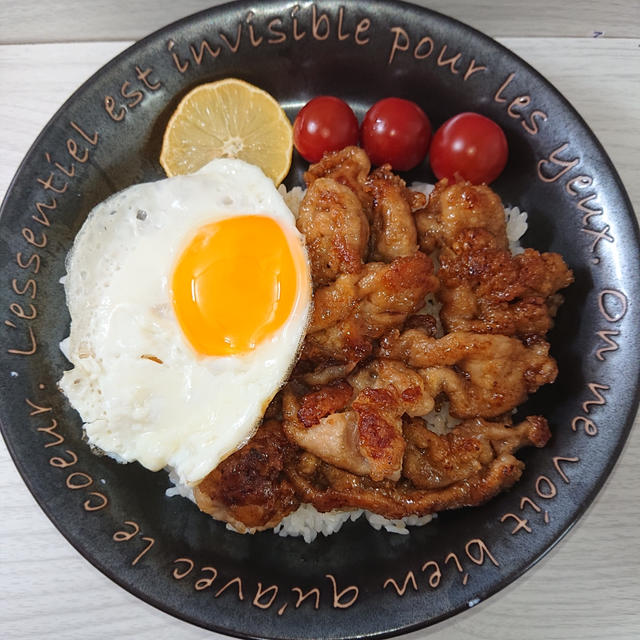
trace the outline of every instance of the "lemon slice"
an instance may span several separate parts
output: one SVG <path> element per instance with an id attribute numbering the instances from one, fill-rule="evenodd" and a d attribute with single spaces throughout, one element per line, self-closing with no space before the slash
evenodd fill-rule
<path id="1" fill-rule="evenodd" d="M 194 172 L 215 158 L 237 158 L 258 166 L 278 185 L 288 173 L 291 163 L 293 144 L 292 126 L 278 102 L 267 92 L 237 78 L 230 78 L 197 86 L 183 98 L 172 115 L 164 134 L 160 162 L 168 177 Z"/>

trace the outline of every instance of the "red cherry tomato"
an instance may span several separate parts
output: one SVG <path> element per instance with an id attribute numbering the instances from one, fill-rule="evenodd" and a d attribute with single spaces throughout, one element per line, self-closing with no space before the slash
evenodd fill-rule
<path id="1" fill-rule="evenodd" d="M 366 152 L 374 165 L 390 163 L 394 170 L 405 171 L 414 167 L 422 161 L 426 155 L 431 137 L 431 124 L 425 113 L 416 103 L 403 99 L 391 97 L 379 101 L 370 108 L 364 118 L 361 129 L 361 142 Z"/>
<path id="2" fill-rule="evenodd" d="M 457 115 L 445 122 L 434 134 L 430 150 L 430 162 L 432 170 L 438 179 L 447 178 L 455 181 L 456 175 L 475 184 L 490 183 L 498 177 L 506 165 L 508 154 L 508 148 L 505 134 L 499 125 L 492 120 L 478 113 L 466 112 Z"/>
<path id="3" fill-rule="evenodd" d="M 294 136 L 294 144 L 299 153 L 309 162 L 316 162 L 320 160 L 325 152 L 339 150 L 346 146 L 358 144 L 358 122 L 354 113 L 347 103 L 340 99 L 332 96 L 319 96 L 309 101 L 299 112 L 294 122 L 293 132 Z"/>

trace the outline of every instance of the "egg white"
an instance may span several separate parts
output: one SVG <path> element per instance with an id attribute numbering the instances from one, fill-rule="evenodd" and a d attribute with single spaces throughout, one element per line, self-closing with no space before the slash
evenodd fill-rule
<path id="1" fill-rule="evenodd" d="M 178 483 L 196 485 L 225 457 L 245 443 L 255 431 L 268 404 L 289 374 L 308 324 L 311 304 L 311 284 L 302 237 L 297 231 L 294 218 L 271 181 L 258 168 L 236 159 L 214 160 L 194 174 L 133 186 L 107 199 L 92 210 L 76 238 L 67 259 L 64 286 L 71 322 L 70 335 L 60 346 L 74 368 L 65 372 L 58 384 L 82 418 L 89 443 L 121 461 L 137 461 L 152 471 L 168 467 Z M 298 297 L 286 324 L 252 351 L 241 356 L 209 357 L 198 355 L 185 338 L 172 308 L 170 285 L 173 267 L 185 243 L 200 226 L 217 219 L 253 214 L 273 217 L 300 246 L 305 259 L 298 277 Z"/>

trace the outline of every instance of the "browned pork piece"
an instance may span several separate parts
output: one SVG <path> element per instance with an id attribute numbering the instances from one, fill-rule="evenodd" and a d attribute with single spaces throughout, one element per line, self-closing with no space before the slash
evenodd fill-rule
<path id="1" fill-rule="evenodd" d="M 341 274 L 357 274 L 361 270 L 368 251 L 369 235 L 369 225 L 359 199 L 351 189 L 330 178 L 318 178 L 311 184 L 300 205 L 297 223 L 299 231 L 305 235 L 314 286 L 318 286 L 332 282 Z"/>
<path id="2" fill-rule="evenodd" d="M 417 232 L 412 211 L 425 205 L 426 199 L 424 195 L 416 192 L 410 191 L 403 180 L 398 176 L 392 173 L 390 165 L 383 165 L 371 173 L 366 181 L 367 189 L 373 197 L 373 203 L 371 221 L 371 259 L 388 262 L 398 257 L 413 255 L 418 248 L 417 239 Z"/>
<path id="3" fill-rule="evenodd" d="M 386 479 L 399 480 L 405 446 L 402 432 L 402 417 L 405 413 L 411 415 L 425 415 L 435 407 L 432 396 L 425 392 L 425 385 L 419 374 L 399 362 L 380 359 L 369 363 L 346 381 L 340 380 L 311 391 L 295 383 L 288 385 L 283 397 L 284 432 L 292 442 L 330 464 L 376 480 Z"/>
<path id="4" fill-rule="evenodd" d="M 507 250 L 494 248 L 494 238 L 486 231 L 481 229 L 468 229 L 459 233 L 456 242 L 441 251 L 439 277 L 441 281 L 440 299 L 442 303 L 441 317 L 444 327 L 449 331 L 469 331 L 519 336 L 525 338 L 532 336 L 543 336 L 551 329 L 556 312 L 562 301 L 557 291 L 569 285 L 574 277 L 558 253 L 541 253 L 529 248 L 515 257 Z"/>
<path id="5" fill-rule="evenodd" d="M 431 433 L 420 418 L 412 418 L 406 421 L 404 429 L 407 445 L 401 479 L 397 482 L 386 480 L 376 482 L 367 476 L 357 475 L 330 465 L 311 453 L 303 452 L 287 460 L 285 470 L 302 501 L 310 503 L 321 512 L 337 509 L 366 509 L 392 519 L 413 515 L 425 515 L 448 509 L 481 504 L 513 485 L 520 477 L 525 464 L 514 457 L 513 453 L 521 447 L 531 445 L 541 448 L 549 440 L 550 434 L 545 418 L 533 416 L 513 427 L 503 424 L 476 419 L 462 423 L 451 432 L 442 436 Z"/>
<path id="6" fill-rule="evenodd" d="M 200 509 L 216 519 L 230 523 L 235 529 L 241 532 L 262 530 L 274 527 L 286 516 L 297 509 L 300 503 L 291 484 L 283 472 L 285 456 L 291 455 L 293 446 L 284 435 L 279 421 L 267 420 L 245 446 L 228 457 L 213 470 L 194 490 L 194 496 Z"/>
<path id="7" fill-rule="evenodd" d="M 438 274 L 441 284 L 438 296 L 442 303 L 441 320 L 446 331 L 468 331 L 518 336 L 526 339 L 532 336 L 543 336 L 551 327 L 562 298 L 556 292 L 573 282 L 573 275 L 558 253 L 542 253 L 528 248 L 524 253 L 514 256 L 509 252 L 504 219 L 504 211 L 498 197 L 486 185 L 476 186 L 465 183 L 448 184 L 445 179 L 436 185 L 425 208 L 416 214 L 421 246 L 430 250 L 440 246 L 440 267 Z"/>
<path id="8" fill-rule="evenodd" d="M 298 227 L 306 238 L 314 287 L 314 308 L 299 360 L 285 388 L 270 405 L 263 425 L 245 446 L 228 457 L 193 491 L 200 509 L 244 532 L 272 528 L 302 503 L 310 503 L 320 511 L 364 509 L 393 519 L 484 503 L 519 480 L 525 464 L 513 455 L 522 446 L 543 447 L 551 436 L 546 420 L 535 415 L 512 427 L 511 413 L 528 395 L 556 378 L 557 366 L 544 339 L 562 298 L 556 292 L 572 282 L 572 274 L 559 255 L 528 250 L 514 257 L 509 253 L 504 211 L 499 197 L 487 186 L 440 181 L 428 199 L 412 191 L 385 165 L 371 172 L 370 160 L 361 148 L 351 147 L 326 155 L 304 174 L 308 189 L 299 209 Z M 443 436 L 428 429 L 424 418 L 446 398 L 451 416 L 463 421 Z M 445 336 L 437 339 L 438 325 L 434 317 L 424 314 L 425 296 L 435 292 L 442 304 L 441 318 Z M 440 264 L 437 278 L 429 252 L 438 253 Z"/>
<path id="9" fill-rule="evenodd" d="M 319 162 L 312 164 L 304 175 L 305 182 L 309 188 L 317 178 L 330 178 L 341 184 L 350 188 L 356 195 L 360 201 L 367 216 L 369 217 L 372 204 L 372 197 L 366 187 L 366 180 L 371 168 L 370 160 L 362 148 L 355 146 L 348 146 L 341 150 L 325 154 Z"/>
<path id="10" fill-rule="evenodd" d="M 314 309 L 303 348 L 301 359 L 320 368 L 341 364 L 355 364 L 372 353 L 374 342 L 390 329 L 402 326 L 408 316 L 423 307 L 425 295 L 438 287 L 438 280 L 433 274 L 433 264 L 430 258 L 418 251 L 412 256 L 395 259 L 392 263 L 367 263 L 359 274 L 341 275 L 332 283 L 316 290 L 314 296 Z"/>
<path id="11" fill-rule="evenodd" d="M 455 242 L 460 232 L 469 229 L 485 229 L 493 236 L 496 248 L 508 249 L 504 209 L 498 195 L 485 185 L 475 185 L 465 182 L 449 184 L 446 178 L 438 182 L 429 196 L 426 207 L 415 213 L 416 224 L 418 229 L 420 248 L 428 254 L 440 247 L 450 246 Z"/>
<path id="12" fill-rule="evenodd" d="M 395 480 L 399 479 L 405 445 L 402 433 L 402 412 L 398 408 L 398 397 L 394 389 L 368 389 L 357 395 L 355 400 L 348 399 L 348 407 L 332 406 L 337 412 L 324 415 L 314 405 L 317 400 L 323 401 L 331 389 L 326 387 L 319 391 L 310 393 L 299 400 L 290 389 L 284 394 L 284 430 L 288 438 L 307 451 L 313 453 L 333 466 L 346 469 L 360 475 L 366 475 L 378 480 L 385 478 Z"/>
<path id="13" fill-rule="evenodd" d="M 419 489 L 434 489 L 443 488 L 464 480 L 498 458 L 504 463 L 513 452 L 525 445 L 532 445 L 542 449 L 550 438 L 550 433 L 546 420 L 538 416 L 529 416 L 517 426 L 510 427 L 501 423 L 490 422 L 479 418 L 469 419 L 444 436 L 438 435 L 427 429 L 423 421 L 419 419 L 410 419 L 405 422 L 404 433 L 407 444 L 403 467 L 403 476 L 408 479 Z M 519 462 L 521 470 L 525 466 Z"/>
<path id="14" fill-rule="evenodd" d="M 426 389 L 434 398 L 443 392 L 449 399 L 451 415 L 458 418 L 497 417 L 515 408 L 542 385 L 553 382 L 557 374 L 557 366 L 553 358 L 549 356 L 549 344 L 541 340 L 526 347 L 519 339 L 499 335 L 477 334 L 466 332 L 453 332 L 439 339 L 431 337 L 422 329 L 409 329 L 401 333 L 397 331 L 390 332 L 383 340 L 380 347 L 380 355 L 400 360 L 417 369 L 424 380 Z"/>

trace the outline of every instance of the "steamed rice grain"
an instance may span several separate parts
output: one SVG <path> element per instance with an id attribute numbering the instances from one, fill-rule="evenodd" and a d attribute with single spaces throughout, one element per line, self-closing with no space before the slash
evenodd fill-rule
<path id="1" fill-rule="evenodd" d="M 389 532 L 407 535 L 409 533 L 408 526 L 421 526 L 433 519 L 433 515 L 421 516 L 411 516 L 401 519 L 392 520 L 371 512 L 364 510 L 341 511 L 335 510 L 325 513 L 318 512 L 311 504 L 302 504 L 297 510 L 285 518 L 274 528 L 274 532 L 283 537 L 292 536 L 302 536 L 306 543 L 310 543 L 321 533 L 326 536 L 336 533 L 347 521 L 354 521 L 363 516 L 374 529 L 379 530 L 383 528 Z"/>

